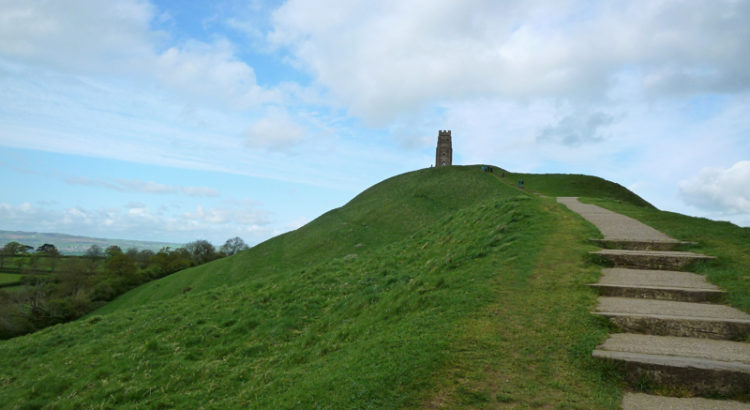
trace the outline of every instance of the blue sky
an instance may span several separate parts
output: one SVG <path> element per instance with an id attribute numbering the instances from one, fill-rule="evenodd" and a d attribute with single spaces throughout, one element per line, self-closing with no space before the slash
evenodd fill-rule
<path id="1" fill-rule="evenodd" d="M 749 1 L 533 1 L 529 2 L 447 1 L 214 1 L 78 0 L 61 2 L 0 0 L 0 229 L 181 242 L 204 238 L 218 244 L 235 235 L 252 244 L 299 226 L 344 203 L 369 186 L 396 174 L 432 165 L 438 129 L 453 131 L 454 164 L 491 163 L 513 171 L 581 173 L 601 176 L 624 185 L 662 209 L 750 225 L 750 29 Z"/>

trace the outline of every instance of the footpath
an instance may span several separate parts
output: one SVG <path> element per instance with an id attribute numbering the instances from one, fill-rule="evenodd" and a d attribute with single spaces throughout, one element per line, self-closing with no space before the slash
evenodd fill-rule
<path id="1" fill-rule="evenodd" d="M 750 409 L 750 404 L 724 400 L 712 400 L 689 396 L 724 397 L 750 393 L 750 342 L 750 315 L 719 303 L 724 292 L 697 274 L 683 271 L 696 261 L 715 259 L 711 256 L 677 250 L 690 244 L 670 237 L 636 220 L 594 205 L 584 204 L 572 197 L 559 197 L 558 201 L 596 226 L 605 238 L 596 241 L 604 249 L 592 252 L 614 267 L 602 269 L 600 282 L 590 285 L 598 290 L 600 297 L 594 314 L 606 317 L 620 330 L 593 351 L 594 357 L 619 363 L 625 374 L 625 378 L 634 390 L 648 390 L 688 397 L 680 398 L 628 392 L 623 396 L 622 409 Z"/>

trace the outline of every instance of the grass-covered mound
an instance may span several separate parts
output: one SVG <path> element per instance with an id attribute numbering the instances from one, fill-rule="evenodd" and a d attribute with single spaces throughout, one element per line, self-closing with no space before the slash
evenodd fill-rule
<path id="1" fill-rule="evenodd" d="M 605 198 L 623 202 L 638 206 L 653 208 L 653 206 L 642 198 L 619 184 L 594 176 L 575 174 L 540 174 L 510 173 L 506 171 L 505 176 L 506 181 L 511 184 L 517 184 L 519 180 L 523 180 L 525 190 L 553 197 L 566 196 Z"/>
<path id="2" fill-rule="evenodd" d="M 452 167 L 418 171 L 389 179 L 367 190 L 345 206 L 327 213 L 299 230 L 279 236 L 238 255 L 178 273 L 134 290 L 92 317 L 0 343 L 0 387 L 6 407 L 87 407 L 330 408 L 455 406 L 492 407 L 502 404 L 521 406 L 615 407 L 619 398 L 617 379 L 590 357 L 591 349 L 607 335 L 607 324 L 590 316 L 596 295 L 582 284 L 595 280 L 598 269 L 586 263 L 587 238 L 595 234 L 590 227 L 548 198 L 542 198 L 517 190 L 492 173 L 481 173 L 477 167 Z"/>

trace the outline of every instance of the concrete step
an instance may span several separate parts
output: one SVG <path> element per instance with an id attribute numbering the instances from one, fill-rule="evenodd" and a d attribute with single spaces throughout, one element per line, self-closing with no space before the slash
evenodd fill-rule
<path id="1" fill-rule="evenodd" d="M 669 270 L 678 270 L 683 269 L 695 262 L 703 260 L 712 260 L 716 257 L 691 252 L 675 251 L 656 251 L 634 250 L 607 249 L 596 251 L 592 251 L 591 254 L 601 257 L 611 262 L 617 267 L 622 267 L 646 269 Z"/>
<path id="2" fill-rule="evenodd" d="M 593 357 L 615 361 L 624 365 L 626 380 L 635 385 L 652 389 L 671 389 L 698 395 L 720 395 L 732 397 L 750 392 L 750 343 L 735 342 L 681 337 L 657 336 L 622 333 L 613 335 L 594 350 Z"/>
<path id="3" fill-rule="evenodd" d="M 632 298 L 612 297 L 605 297 L 601 296 L 596 311 L 592 313 L 607 317 L 617 326 L 625 332 L 658 335 L 733 340 L 746 340 L 750 335 L 750 315 L 736 309 L 723 305 Z"/>
<path id="4" fill-rule="evenodd" d="M 667 397 L 644 394 L 645 393 L 625 393 L 621 406 L 622 410 L 725 410 L 750 410 L 750 403 L 744 403 L 736 401 L 722 400 L 714 400 L 694 397 L 686 398 Z"/>
<path id="5" fill-rule="evenodd" d="M 666 300 L 690 302 L 716 302 L 722 298 L 724 292 L 716 286 L 706 281 L 705 277 L 694 273 L 673 271 L 632 269 L 624 268 L 604 268 L 599 282 L 588 285 L 597 289 L 602 296 L 609 296 Z"/>
<path id="6" fill-rule="evenodd" d="M 642 250 L 662 251 L 679 250 L 689 246 L 696 245 L 695 242 L 680 241 L 671 239 L 669 240 L 636 240 L 614 239 L 592 239 L 590 241 L 604 248 L 611 249 Z"/>

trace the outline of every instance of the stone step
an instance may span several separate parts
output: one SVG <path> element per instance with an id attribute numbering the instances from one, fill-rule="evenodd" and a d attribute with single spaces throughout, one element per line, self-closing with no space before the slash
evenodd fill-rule
<path id="1" fill-rule="evenodd" d="M 590 241 L 604 248 L 611 249 L 642 250 L 665 251 L 682 249 L 686 247 L 696 245 L 696 243 L 692 242 L 673 240 L 663 240 L 659 241 L 653 240 L 636 240 L 614 239 L 596 239 L 592 238 Z"/>
<path id="2" fill-rule="evenodd" d="M 715 400 L 695 397 L 685 398 L 667 397 L 652 395 L 641 393 L 626 393 L 623 398 L 621 406 L 622 410 L 650 410 L 654 409 L 665 410 L 750 410 L 750 403 L 744 403 L 736 401 L 722 400 Z"/>
<path id="3" fill-rule="evenodd" d="M 597 289 L 600 295 L 614 297 L 637 298 L 701 303 L 720 301 L 724 294 L 724 291 L 710 290 L 702 290 L 679 288 L 657 287 L 650 287 L 642 286 L 640 287 L 617 285 L 589 284 L 589 286 Z"/>
<path id="4" fill-rule="evenodd" d="M 612 297 L 599 297 L 599 302 L 594 314 L 604 316 L 625 332 L 659 335 L 732 340 L 744 340 L 750 336 L 750 315 L 736 309 L 723 305 L 632 298 Z"/>
<path id="5" fill-rule="evenodd" d="M 656 251 L 634 250 L 607 249 L 596 251 L 592 251 L 591 254 L 601 257 L 611 262 L 617 267 L 624 267 L 645 269 L 670 270 L 680 270 L 695 262 L 703 260 L 712 260 L 716 257 L 691 252 L 675 251 Z"/>
<path id="6" fill-rule="evenodd" d="M 683 337 L 658 336 L 623 333 L 613 335 L 594 350 L 593 356 L 602 359 L 610 360 L 623 364 L 627 381 L 637 386 L 658 389 L 671 389 L 698 395 L 720 395 L 732 397 L 750 392 L 750 343 L 724 341 Z"/>
<path id="7" fill-rule="evenodd" d="M 707 281 L 704 276 L 688 272 L 618 268 L 604 268 L 599 282 L 588 285 L 597 289 L 602 296 L 609 296 L 681 301 L 688 302 L 715 302 L 721 299 L 725 292 Z"/>

